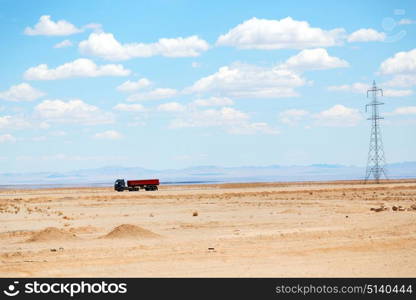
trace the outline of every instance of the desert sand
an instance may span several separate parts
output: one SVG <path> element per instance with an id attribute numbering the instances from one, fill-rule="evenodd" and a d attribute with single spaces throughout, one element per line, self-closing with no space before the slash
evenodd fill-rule
<path id="1" fill-rule="evenodd" d="M 241 277 L 416 277 L 416 180 L 402 180 L 379 184 L 363 184 L 359 182 L 270 183 L 192 185 L 184 186 L 161 186 L 160 191 L 116 192 L 109 188 L 73 188 L 22 190 L 0 190 L 0 277 Z"/>

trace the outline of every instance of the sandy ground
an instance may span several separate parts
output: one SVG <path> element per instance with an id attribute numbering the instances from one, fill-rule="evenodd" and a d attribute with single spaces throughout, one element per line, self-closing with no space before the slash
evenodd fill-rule
<path id="1" fill-rule="evenodd" d="M 0 277 L 99 277 L 340 277 L 416 277 L 416 179 L 379 184 L 362 184 L 357 182 L 233 184 L 215 185 L 167 186 L 152 192 L 116 192 L 109 188 L 79 188 L 0 191 Z M 372 209 L 384 207 L 379 213 Z"/>

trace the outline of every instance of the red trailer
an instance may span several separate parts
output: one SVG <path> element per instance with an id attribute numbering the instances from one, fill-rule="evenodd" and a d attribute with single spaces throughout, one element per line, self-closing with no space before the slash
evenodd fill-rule
<path id="1" fill-rule="evenodd" d="M 155 179 L 133 180 L 128 180 L 127 182 L 127 186 L 124 179 L 118 179 L 115 181 L 114 188 L 115 190 L 120 192 L 125 190 L 132 191 L 139 191 L 140 189 L 144 189 L 147 191 L 151 191 L 158 190 L 158 185 L 160 184 L 159 179 Z"/>

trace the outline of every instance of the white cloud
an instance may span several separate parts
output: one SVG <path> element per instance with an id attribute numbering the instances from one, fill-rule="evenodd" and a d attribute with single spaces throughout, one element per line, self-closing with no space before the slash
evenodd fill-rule
<path id="1" fill-rule="evenodd" d="M 249 115 L 236 109 L 228 107 L 223 107 L 216 109 L 211 109 L 199 110 L 200 107 L 217 106 L 231 105 L 235 103 L 230 99 L 225 97 L 213 97 L 206 99 L 199 99 L 194 101 L 187 105 L 184 105 L 177 102 L 171 102 L 158 105 L 156 110 L 173 113 L 178 116 L 170 122 L 169 128 L 207 127 L 220 127 L 230 134 L 256 134 L 260 133 L 265 134 L 277 134 L 280 132 L 276 129 L 271 127 L 265 122 L 251 122 Z"/>
<path id="2" fill-rule="evenodd" d="M 17 140 L 13 135 L 9 134 L 2 134 L 4 135 L 0 135 L 0 143 L 13 143 L 17 141 Z"/>
<path id="3" fill-rule="evenodd" d="M 29 68 L 24 74 L 24 78 L 28 80 L 53 80 L 69 78 L 76 77 L 88 77 L 111 76 L 128 76 L 132 71 L 125 69 L 122 65 L 118 64 L 110 64 L 98 66 L 92 61 L 84 58 L 81 58 L 64 64 L 59 66 L 54 69 L 49 69 L 47 64 L 41 64 L 35 67 Z"/>
<path id="4" fill-rule="evenodd" d="M 385 83 L 386 86 L 397 87 L 411 87 L 416 85 L 416 49 L 413 49 L 407 52 L 405 51 L 396 53 L 393 57 L 389 58 L 380 64 L 380 74 L 389 74 L 394 75 L 393 78 Z M 407 93 L 409 96 L 412 92 L 407 89 Z"/>
<path id="5" fill-rule="evenodd" d="M 269 134 L 279 134 L 278 130 L 270 127 L 265 123 L 262 122 L 258 123 L 254 123 L 250 122 L 250 117 L 245 113 L 233 108 L 228 107 L 224 107 L 216 110 L 212 109 L 198 111 L 200 110 L 194 110 L 186 111 L 184 115 L 180 118 L 175 119 L 170 123 L 170 128 L 209 127 L 222 127 L 227 132 L 231 134 L 254 134 L 258 133 Z"/>
<path id="6" fill-rule="evenodd" d="M 173 97 L 177 95 L 178 94 L 177 90 L 168 88 L 159 88 L 146 92 L 138 93 L 130 95 L 127 99 L 127 101 L 137 101 L 156 100 L 163 99 Z"/>
<path id="7" fill-rule="evenodd" d="M 156 108 L 160 111 L 171 112 L 180 112 L 185 110 L 185 106 L 179 103 L 175 102 L 171 102 L 167 103 L 161 104 Z"/>
<path id="8" fill-rule="evenodd" d="M 400 107 L 396 108 L 393 112 L 385 114 L 388 115 L 416 115 L 416 106 L 408 106 L 406 107 Z"/>
<path id="9" fill-rule="evenodd" d="M 404 18 L 404 19 L 399 20 L 398 24 L 401 25 L 407 25 L 416 24 L 416 21 L 414 20 Z"/>
<path id="10" fill-rule="evenodd" d="M 86 25 L 85 26 L 84 24 L 83 29 L 90 29 L 95 32 L 102 32 L 102 25 L 97 23 L 91 23 Z"/>
<path id="11" fill-rule="evenodd" d="M 311 70 L 318 70 L 327 69 L 348 67 L 349 66 L 348 62 L 337 57 L 330 56 L 326 49 L 320 48 L 314 49 L 307 49 L 303 50 L 296 55 L 291 57 L 284 63 L 279 67 L 290 69 L 302 71 Z"/>
<path id="12" fill-rule="evenodd" d="M 390 89 L 386 89 L 383 94 L 387 97 L 401 97 L 408 96 L 413 94 L 413 91 L 411 90 L 400 90 Z"/>
<path id="13" fill-rule="evenodd" d="M 350 85 L 346 84 L 347 85 L 334 86 L 330 86 L 329 85 L 328 90 L 332 91 L 336 91 L 351 92 L 366 95 L 367 91 L 371 88 L 371 85 L 357 82 Z M 387 89 L 383 89 L 383 95 L 387 97 L 400 97 L 407 96 L 412 94 L 412 90 L 407 90 Z"/>
<path id="14" fill-rule="evenodd" d="M 405 51 L 396 53 L 393 57 L 389 58 L 381 63 L 380 70 L 380 74 L 402 74 L 411 73 L 416 74 L 416 48 L 409 51 Z"/>
<path id="15" fill-rule="evenodd" d="M 219 37 L 217 41 L 217 45 L 224 46 L 232 46 L 243 49 L 263 49 L 267 50 L 276 49 L 299 49 L 319 47 L 325 47 L 338 45 L 344 34 L 344 30 L 339 28 L 327 31 L 320 28 L 311 27 L 308 22 L 295 20 L 289 17 L 279 20 L 272 20 L 252 18 L 233 28 L 227 33 Z"/>
<path id="16" fill-rule="evenodd" d="M 112 108 L 115 110 L 127 112 L 142 112 L 146 110 L 143 105 L 139 104 L 128 104 L 120 103 L 116 105 Z"/>
<path id="17" fill-rule="evenodd" d="M 37 90 L 30 85 L 26 83 L 22 83 L 17 85 L 11 86 L 8 90 L 1 92 L 0 93 L 0 99 L 17 102 L 24 101 L 32 101 L 37 99 L 45 95 L 46 94 L 42 92 L 38 90 Z"/>
<path id="18" fill-rule="evenodd" d="M 137 115 L 132 122 L 127 123 L 127 126 L 130 127 L 136 127 L 140 126 L 141 127 L 146 125 L 146 123 L 142 118 L 138 118 Z"/>
<path id="19" fill-rule="evenodd" d="M 210 106 L 229 106 L 234 105 L 234 101 L 231 99 L 227 97 L 209 97 L 211 98 L 203 99 L 198 99 L 192 102 L 193 105 L 205 107 Z"/>
<path id="20" fill-rule="evenodd" d="M 114 116 L 110 113 L 104 112 L 97 107 L 86 103 L 78 99 L 65 102 L 61 100 L 46 100 L 42 102 L 35 107 L 35 114 L 49 122 L 64 123 L 72 123 L 90 125 L 114 123 Z"/>
<path id="21" fill-rule="evenodd" d="M 69 40 L 64 40 L 54 45 L 54 48 L 62 48 L 71 47 L 73 45 L 71 41 Z"/>
<path id="22" fill-rule="evenodd" d="M 122 134 L 114 130 L 103 131 L 105 132 L 96 133 L 93 138 L 100 139 L 115 140 L 120 139 L 122 138 Z"/>
<path id="23" fill-rule="evenodd" d="M 370 84 L 360 83 L 357 82 L 357 83 L 341 85 L 337 86 L 330 86 L 329 85 L 328 90 L 333 91 L 354 92 L 355 93 L 366 94 L 367 90 L 371 88 Z"/>
<path id="24" fill-rule="evenodd" d="M 116 88 L 120 91 L 127 92 L 134 91 L 142 88 L 147 87 L 151 85 L 151 81 L 146 78 L 142 78 L 137 81 L 131 81 L 129 80 L 124 82 Z"/>
<path id="25" fill-rule="evenodd" d="M 40 18 L 38 23 L 32 28 L 27 26 L 23 32 L 27 35 L 38 35 L 57 36 L 61 36 L 70 35 L 82 32 L 83 31 L 72 24 L 64 20 L 60 20 L 56 22 L 52 21 L 50 15 L 44 15 L 40 17 Z"/>
<path id="26" fill-rule="evenodd" d="M 172 128 L 197 127 L 227 126 L 238 125 L 249 120 L 249 116 L 247 114 L 233 108 L 224 107 L 218 110 L 212 109 L 200 111 L 192 111 L 187 114 L 184 119 L 177 119 L 172 122 L 171 125 Z"/>
<path id="27" fill-rule="evenodd" d="M 233 108 L 227 107 L 223 107 L 216 109 L 210 109 L 200 110 L 201 107 L 218 106 L 227 106 L 235 104 L 230 98 L 224 97 L 211 97 L 206 99 L 198 99 L 186 105 L 181 104 L 177 102 L 171 102 L 162 104 L 157 107 L 157 110 L 166 112 L 175 113 L 177 117 L 171 121 L 169 128 L 176 128 L 203 127 L 220 127 L 230 134 L 256 134 L 260 133 L 265 134 L 278 134 L 279 132 L 276 128 L 272 128 L 266 122 L 251 122 L 248 114 Z"/>
<path id="28" fill-rule="evenodd" d="M 397 87 L 408 87 L 415 86 L 416 84 L 416 74 L 408 74 L 404 75 L 402 74 L 398 74 L 400 75 L 396 75 L 389 81 L 384 83 L 384 85 L 388 86 Z"/>
<path id="29" fill-rule="evenodd" d="M 41 129 L 45 129 L 43 130 L 48 129 L 51 127 L 50 124 L 44 121 L 42 121 L 41 123 L 40 121 L 39 128 Z"/>
<path id="30" fill-rule="evenodd" d="M 369 28 L 366 29 L 364 28 L 356 31 L 351 34 L 347 37 L 348 42 L 365 42 L 380 41 L 384 41 L 386 38 L 386 34 L 382 32 L 379 32 L 373 29 Z"/>
<path id="31" fill-rule="evenodd" d="M 293 97 L 298 95 L 294 89 L 296 87 L 302 86 L 306 84 L 305 80 L 298 74 L 293 71 L 277 68 L 264 68 L 252 65 L 236 63 L 230 66 L 223 66 L 215 73 L 206 77 L 201 78 L 190 87 L 185 89 L 185 93 L 199 93 L 210 92 L 233 98 L 270 98 Z"/>
<path id="32" fill-rule="evenodd" d="M 0 129 L 23 129 L 28 128 L 32 125 L 29 122 L 22 117 L 18 116 L 11 116 L 5 115 L 7 116 L 0 116 Z"/>
<path id="33" fill-rule="evenodd" d="M 360 112 L 356 109 L 346 107 L 340 104 L 337 104 L 327 110 L 325 110 L 314 115 L 313 116 L 316 120 L 317 125 L 332 127 L 351 127 L 357 125 L 363 118 Z"/>
<path id="34" fill-rule="evenodd" d="M 288 125 L 294 125 L 306 117 L 310 114 L 308 111 L 300 109 L 289 109 L 279 113 L 279 118 L 280 122 L 281 122 Z"/>
<path id="35" fill-rule="evenodd" d="M 110 60 L 125 60 L 137 57 L 149 57 L 159 55 L 169 57 L 188 57 L 199 56 L 201 52 L 203 52 L 209 49 L 208 43 L 195 35 L 184 38 L 180 37 L 176 38 L 161 38 L 155 43 L 151 43 L 147 44 L 143 43 L 136 43 L 122 44 L 116 40 L 113 34 L 102 32 L 100 33 L 91 33 L 88 39 L 79 43 L 79 50 L 84 54 L 98 56 Z"/>

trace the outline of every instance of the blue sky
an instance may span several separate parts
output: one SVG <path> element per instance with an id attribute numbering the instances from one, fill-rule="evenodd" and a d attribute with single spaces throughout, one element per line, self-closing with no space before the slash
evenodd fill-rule
<path id="1" fill-rule="evenodd" d="M 59 171 L 115 165 L 122 166 L 140 166 L 153 169 L 181 168 L 199 165 L 239 166 L 246 165 L 298 165 L 319 163 L 365 165 L 370 131 L 363 106 L 368 102 L 365 92 L 373 80 L 384 90 L 383 133 L 387 162 L 416 161 L 416 102 L 416 3 L 411 1 L 346 1 L 339 3 L 332 1 L 103 1 L 0 1 L 0 79 L 0 159 L 2 172 Z"/>

